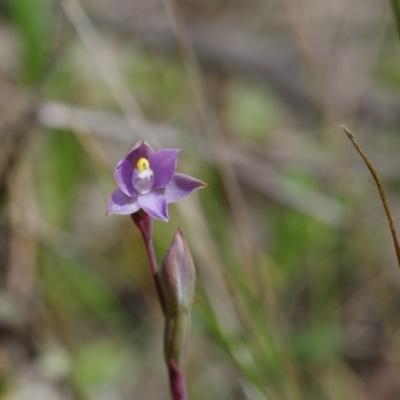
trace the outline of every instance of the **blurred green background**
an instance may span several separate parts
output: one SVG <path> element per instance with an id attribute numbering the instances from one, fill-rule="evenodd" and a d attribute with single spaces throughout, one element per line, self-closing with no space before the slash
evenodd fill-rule
<path id="1" fill-rule="evenodd" d="M 155 248 L 160 263 L 178 226 L 183 228 L 197 266 L 197 282 L 187 374 L 190 399 L 247 400 L 287 399 L 400 400 L 400 275 L 386 218 L 372 177 L 339 126 L 343 123 L 352 129 L 375 165 L 387 190 L 395 220 L 400 224 L 400 49 L 396 23 L 397 1 L 253 0 L 134 0 L 7 0 L 0 3 L 0 398 L 8 400 L 170 400 L 162 349 L 163 318 L 156 298 L 140 233 L 127 216 L 105 216 L 109 194 L 114 190 L 113 168 L 135 141 L 144 139 L 154 147 L 181 147 L 178 171 L 208 182 L 211 186 L 169 207 L 170 222 L 155 222 Z"/>

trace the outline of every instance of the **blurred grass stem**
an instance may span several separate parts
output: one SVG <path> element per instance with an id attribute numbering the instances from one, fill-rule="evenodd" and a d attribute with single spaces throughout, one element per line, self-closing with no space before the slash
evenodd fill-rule
<path id="1" fill-rule="evenodd" d="M 376 183 L 382 203 L 384 207 L 388 220 L 393 239 L 395 249 L 399 266 L 400 268 L 400 244 L 389 203 L 387 199 L 386 193 L 384 189 L 381 181 L 378 174 L 374 168 L 371 162 L 356 140 L 354 134 L 346 126 L 342 125 L 342 127 L 348 137 L 351 141 L 362 158 L 370 171 Z"/>
<path id="2" fill-rule="evenodd" d="M 217 116 L 213 108 L 209 106 L 209 102 L 199 63 L 191 41 L 191 38 L 185 24 L 176 0 L 162 0 L 176 38 L 195 98 L 205 134 L 227 197 L 242 262 L 242 274 L 248 273 L 246 277 L 252 292 L 258 293 L 255 295 L 263 298 L 265 289 L 261 282 L 258 269 L 261 267 L 262 259 L 257 243 L 255 230 L 250 218 L 249 210 L 244 197 L 227 143 Z M 285 358 L 285 371 L 290 378 L 286 386 L 288 397 L 295 399 L 302 399 L 302 387 L 293 360 Z M 278 315 L 277 303 L 269 300 L 269 308 L 274 308 L 272 313 Z M 283 325 L 276 325 L 280 335 L 276 336 L 280 338 L 285 337 Z M 270 294 L 274 290 L 270 287 Z"/>
<path id="3" fill-rule="evenodd" d="M 207 137 L 210 148 L 214 157 L 216 166 L 221 177 L 228 200 L 232 218 L 237 236 L 237 241 L 242 253 L 245 263 L 249 266 L 255 267 L 258 260 L 258 252 L 254 235 L 254 230 L 251 225 L 248 211 L 244 197 L 226 145 L 223 133 L 216 114 L 210 106 L 198 60 L 192 45 L 191 39 L 183 20 L 177 4 L 175 0 L 162 0 L 176 38 L 195 98 L 200 118 L 202 122 L 204 131 Z M 255 278 L 255 286 L 258 282 Z"/>
<path id="4" fill-rule="evenodd" d="M 310 99 L 316 115 L 320 122 L 321 126 L 330 126 L 334 118 L 330 109 L 326 93 L 324 89 L 324 83 L 317 51 L 314 42 L 310 24 L 305 11 L 305 5 L 303 1 L 293 0 L 284 0 L 283 2 L 287 13 L 289 30 L 294 44 L 302 62 L 302 71 L 307 82 L 306 87 Z M 332 138 L 328 130 L 324 129 L 324 139 L 330 146 Z"/>
<path id="5" fill-rule="evenodd" d="M 93 61 L 116 103 L 123 113 L 126 120 L 134 133 L 134 122 L 130 116 L 132 113 L 142 120 L 146 119 L 140 106 L 121 77 L 115 57 L 109 49 L 88 16 L 81 4 L 78 0 L 65 0 L 61 2 L 62 8 L 74 27 L 83 44 Z M 159 139 L 151 132 L 147 132 L 148 136 L 147 140 L 152 142 L 155 145 L 159 145 Z"/>

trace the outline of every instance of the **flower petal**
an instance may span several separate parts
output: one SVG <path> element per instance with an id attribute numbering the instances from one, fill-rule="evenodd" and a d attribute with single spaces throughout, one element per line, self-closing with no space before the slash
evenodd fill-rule
<path id="1" fill-rule="evenodd" d="M 192 177 L 183 174 L 177 173 L 173 177 L 173 178 L 165 188 L 164 191 L 160 191 L 166 199 L 168 203 L 172 203 L 177 201 L 185 197 L 196 190 L 208 186 L 205 183 Z"/>
<path id="2" fill-rule="evenodd" d="M 139 205 L 142 207 L 145 212 L 153 218 L 163 221 L 168 221 L 168 215 L 167 202 L 165 198 L 160 194 L 156 192 L 152 191 L 143 195 L 139 195 L 138 198 Z"/>
<path id="3" fill-rule="evenodd" d="M 117 184 L 120 189 L 127 195 L 131 197 L 135 196 L 135 193 L 132 181 L 133 170 L 130 164 L 127 160 L 123 159 L 117 165 L 114 171 L 114 177 Z"/>
<path id="4" fill-rule="evenodd" d="M 146 142 L 144 141 L 140 141 L 136 143 L 129 149 L 127 156 L 125 157 L 127 161 L 131 164 L 132 168 L 135 168 L 138 160 L 143 157 L 149 160 L 150 156 L 154 153 L 154 149 Z"/>
<path id="5" fill-rule="evenodd" d="M 176 170 L 177 164 L 177 160 L 180 149 L 162 149 L 153 153 L 150 157 L 150 167 L 154 173 L 154 181 L 153 188 L 156 189 L 164 188 L 171 180 Z"/>
<path id="6" fill-rule="evenodd" d="M 123 215 L 132 214 L 140 209 L 137 196 L 133 197 L 127 196 L 122 190 L 118 189 L 112 193 L 110 197 L 108 207 L 108 214 L 119 214 Z"/>

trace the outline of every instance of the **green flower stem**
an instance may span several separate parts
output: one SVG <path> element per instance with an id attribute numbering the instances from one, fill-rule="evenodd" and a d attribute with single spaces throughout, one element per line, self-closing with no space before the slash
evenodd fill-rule
<path id="1" fill-rule="evenodd" d="M 191 324 L 190 311 L 181 311 L 183 312 L 171 313 L 167 312 L 165 324 L 164 341 L 164 347 L 165 357 L 169 373 L 171 392 L 174 400 L 188 400 L 185 376 L 183 370 L 183 365 L 185 361 Z"/>
<path id="2" fill-rule="evenodd" d="M 182 368 L 186 358 L 191 325 L 191 320 L 190 311 L 184 311 L 171 314 L 167 312 L 165 324 L 164 339 L 164 351 L 167 365 L 172 358 L 174 360 L 178 368 Z"/>

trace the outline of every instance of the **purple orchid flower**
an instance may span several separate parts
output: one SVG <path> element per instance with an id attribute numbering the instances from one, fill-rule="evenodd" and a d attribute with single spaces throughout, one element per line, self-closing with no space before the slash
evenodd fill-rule
<path id="1" fill-rule="evenodd" d="M 168 204 L 178 201 L 198 189 L 205 187 L 205 183 L 184 174 L 176 173 L 177 159 L 180 149 L 162 149 L 155 151 L 146 141 L 140 141 L 131 147 L 126 157 L 118 162 L 114 172 L 114 177 L 119 188 L 112 193 L 108 206 L 108 214 L 132 214 L 142 209 L 151 217 L 163 221 L 168 221 Z"/>

